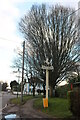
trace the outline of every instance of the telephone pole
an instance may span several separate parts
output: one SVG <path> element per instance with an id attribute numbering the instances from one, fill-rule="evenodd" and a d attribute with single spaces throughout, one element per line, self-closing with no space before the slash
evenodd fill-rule
<path id="1" fill-rule="evenodd" d="M 25 40 L 23 43 L 23 55 L 22 68 L 22 76 L 21 89 L 21 102 L 23 102 L 23 86 L 24 74 L 24 60 L 25 48 Z"/>

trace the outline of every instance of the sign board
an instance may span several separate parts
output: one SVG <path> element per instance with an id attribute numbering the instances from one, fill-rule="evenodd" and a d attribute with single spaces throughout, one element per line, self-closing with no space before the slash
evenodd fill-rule
<path id="1" fill-rule="evenodd" d="M 53 66 L 46 66 L 42 65 L 42 69 L 51 70 L 53 70 Z"/>

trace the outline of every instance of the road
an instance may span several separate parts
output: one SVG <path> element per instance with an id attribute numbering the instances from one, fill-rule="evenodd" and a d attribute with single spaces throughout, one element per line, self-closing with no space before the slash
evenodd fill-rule
<path id="1" fill-rule="evenodd" d="M 2 110 L 6 105 L 10 99 L 16 97 L 16 95 L 12 95 L 11 93 L 4 92 L 0 92 L 0 120 L 2 117 Z"/>
<path id="2" fill-rule="evenodd" d="M 2 106 L 2 108 L 4 108 L 6 104 L 7 104 L 10 99 L 16 97 L 16 95 L 12 95 L 11 93 L 3 92 L 1 93 L 0 94 L 0 110 Z"/>
<path id="3" fill-rule="evenodd" d="M 5 107 L 5 106 L 11 98 L 14 98 L 18 96 L 14 95 L 11 93 L 4 92 L 3 94 L 2 92 L 2 108 Z"/>

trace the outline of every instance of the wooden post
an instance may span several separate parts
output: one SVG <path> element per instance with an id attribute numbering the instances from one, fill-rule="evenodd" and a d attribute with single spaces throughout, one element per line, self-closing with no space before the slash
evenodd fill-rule
<path id="1" fill-rule="evenodd" d="M 46 98 L 48 98 L 48 93 L 49 81 L 49 70 L 53 70 L 53 66 L 46 66 L 42 65 L 42 69 L 46 70 Z"/>
<path id="2" fill-rule="evenodd" d="M 46 98 L 48 98 L 48 92 L 49 80 L 49 72 L 47 68 L 46 71 Z"/>
<path id="3" fill-rule="evenodd" d="M 22 76 L 21 89 L 21 102 L 23 102 L 23 86 L 24 74 L 24 60 L 25 48 L 25 40 L 23 43 L 23 57 L 22 70 Z"/>

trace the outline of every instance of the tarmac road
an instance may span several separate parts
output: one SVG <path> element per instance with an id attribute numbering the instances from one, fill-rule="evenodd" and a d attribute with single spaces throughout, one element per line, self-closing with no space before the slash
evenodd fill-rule
<path id="1" fill-rule="evenodd" d="M 2 111 L 6 106 L 7 108 L 7 104 L 10 99 L 16 97 L 16 95 L 12 95 L 11 93 L 5 92 L 1 92 L 0 90 L 0 120 L 2 118 L 2 114 L 4 114 Z"/>
<path id="2" fill-rule="evenodd" d="M 4 92 L 2 94 L 2 108 L 4 108 L 10 99 L 16 97 L 16 95 L 12 95 L 12 93 Z"/>

